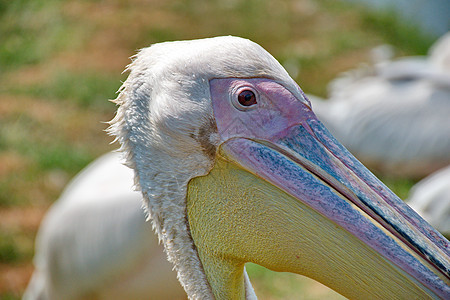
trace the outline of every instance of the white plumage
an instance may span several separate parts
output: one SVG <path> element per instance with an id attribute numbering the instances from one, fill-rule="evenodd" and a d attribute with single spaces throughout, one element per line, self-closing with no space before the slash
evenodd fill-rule
<path id="1" fill-rule="evenodd" d="M 450 234 L 450 165 L 425 178 L 418 183 L 411 189 L 409 199 L 407 200 L 409 205 L 413 208 L 422 216 L 434 227 L 444 235 L 448 237 Z"/>
<path id="2" fill-rule="evenodd" d="M 36 245 L 36 255 L 34 261 L 36 269 L 23 299 L 84 299 L 88 298 L 105 299 L 147 299 L 151 296 L 161 299 L 184 299 L 186 295 L 176 279 L 176 275 L 163 252 L 163 247 L 159 245 L 150 223 L 146 223 L 142 205 L 142 195 L 138 192 L 133 191 L 133 171 L 122 164 L 117 153 L 109 153 L 99 158 L 82 171 L 67 187 L 59 199 L 51 208 L 45 217 L 39 230 Z"/>
<path id="3" fill-rule="evenodd" d="M 315 97 L 311 97 L 316 114 L 339 140 L 366 165 L 374 169 L 391 174 L 412 177 L 422 177 L 449 164 L 450 156 L 450 34 L 446 34 L 431 50 L 429 57 L 414 57 L 382 62 L 373 69 L 361 69 L 350 72 L 330 83 L 330 95 L 328 101 L 322 101 Z"/>
<path id="4" fill-rule="evenodd" d="M 208 174 L 214 165 L 213 152 L 220 142 L 217 133 L 213 131 L 216 123 L 212 109 L 209 80 L 213 78 L 239 78 L 266 77 L 283 82 L 285 86 L 296 93 L 300 93 L 298 86 L 281 65 L 267 52 L 260 46 L 248 40 L 227 36 L 198 40 L 161 43 L 141 50 L 129 67 L 130 74 L 124 83 L 115 102 L 119 105 L 116 116 L 112 121 L 110 131 L 122 145 L 121 149 L 127 156 L 127 165 L 135 170 L 135 175 L 144 196 L 146 207 L 156 232 L 165 245 L 169 261 L 173 263 L 178 274 L 178 279 L 191 299 L 209 299 L 214 297 L 202 267 L 186 221 L 186 197 L 188 184 L 191 179 Z M 254 295 L 253 289 L 247 278 L 246 283 L 247 298 L 251 299 Z"/>

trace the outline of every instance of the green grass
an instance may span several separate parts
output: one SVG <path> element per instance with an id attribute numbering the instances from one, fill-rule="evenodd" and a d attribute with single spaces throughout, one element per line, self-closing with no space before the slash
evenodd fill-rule
<path id="1" fill-rule="evenodd" d="M 273 272 L 261 266 L 251 263 L 246 263 L 246 269 L 254 287 L 257 291 L 259 299 L 291 299 L 314 300 L 327 299 L 332 300 L 345 299 L 345 298 L 325 286 L 314 281 L 306 277 L 284 272 L 282 273 Z M 303 291 L 301 296 L 298 295 L 298 291 Z"/>
<path id="2" fill-rule="evenodd" d="M 23 205 L 25 201 L 24 198 L 20 196 L 20 191 L 16 184 L 17 180 L 22 179 L 24 174 L 10 174 L 7 178 L 0 180 L 0 209 L 4 209 L 10 207 L 19 206 Z M 30 203 L 25 203 L 28 204 Z"/>
<path id="3" fill-rule="evenodd" d="M 57 6 L 57 1 L 38 1 L 22 0 L 14 1 L 2 0 L 0 6 L 0 36 L 2 36 L 2 43 L 0 43 L 0 65 L 5 70 L 16 69 L 25 65 L 37 63 L 47 58 L 61 49 L 61 47 L 67 43 L 67 38 L 64 25 L 64 20 L 56 14 Z"/>
<path id="4" fill-rule="evenodd" d="M 12 236 L 5 235 L 0 233 L 0 263 L 14 263 L 20 260 L 21 254 L 16 245 Z"/>
<path id="5" fill-rule="evenodd" d="M 16 86 L 7 88 L 4 92 L 19 95 L 24 95 L 60 101 L 69 101 L 82 107 L 93 108 L 107 110 L 112 110 L 114 106 L 106 100 L 116 98 L 116 92 L 120 86 L 120 74 L 114 75 L 106 73 L 97 73 L 89 71 L 81 72 L 57 71 L 48 80 L 38 83 L 26 86 Z"/>
<path id="6" fill-rule="evenodd" d="M 22 234 L 13 234 L 1 231 L 0 232 L 0 263 L 12 263 L 16 264 L 28 260 L 32 258 L 32 245 L 29 240 L 29 237 L 25 236 Z"/>
<path id="7" fill-rule="evenodd" d="M 6 293 L 1 295 L 0 296 L 0 300 L 18 300 L 22 298 L 14 293 Z"/>
<path id="8" fill-rule="evenodd" d="M 362 15 L 363 17 L 363 24 L 368 28 L 380 32 L 387 43 L 411 53 L 419 55 L 423 55 L 427 54 L 429 48 L 434 41 L 434 38 L 423 34 L 412 21 L 406 20 L 401 20 L 397 15 L 393 9 L 387 9 L 380 12 L 365 11 Z"/>
<path id="9" fill-rule="evenodd" d="M 412 187 L 417 181 L 417 180 L 406 178 L 398 178 L 385 175 L 381 175 L 379 176 L 378 176 L 394 193 L 402 199 L 407 199 L 409 194 L 409 192 Z"/>
<path id="10" fill-rule="evenodd" d="M 57 168 L 65 171 L 72 172 L 80 169 L 87 165 L 91 161 L 95 158 L 89 153 L 87 149 L 75 149 L 71 147 L 64 144 L 55 145 L 51 148 L 47 148 L 43 147 L 39 149 L 36 149 L 36 161 L 38 162 L 38 166 L 44 170 L 55 169 Z"/>
<path id="11" fill-rule="evenodd" d="M 14 152 L 29 158 L 35 163 L 34 167 L 42 171 L 58 168 L 68 172 L 73 172 L 78 170 L 83 167 L 95 157 L 89 153 L 87 145 L 77 145 L 70 141 L 70 137 L 66 137 L 55 135 L 48 135 L 49 131 L 55 128 L 42 128 L 42 124 L 35 120 L 22 116 L 16 120 L 14 125 L 9 127 L 4 126 L 0 132 L 0 139 L 3 141 L 0 150 Z"/>

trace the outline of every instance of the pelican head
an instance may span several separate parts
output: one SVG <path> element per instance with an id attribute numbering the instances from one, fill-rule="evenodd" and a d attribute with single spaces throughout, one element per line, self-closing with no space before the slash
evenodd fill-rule
<path id="1" fill-rule="evenodd" d="M 129 166 L 135 170 L 135 180 L 143 194 L 147 211 L 184 288 L 191 299 L 237 299 L 252 298 L 254 294 L 245 272 L 244 263 L 253 262 L 276 271 L 292 272 L 310 277 L 351 298 L 450 298 L 449 261 L 449 243 L 387 188 L 343 147 L 328 131 L 316 117 L 307 98 L 299 87 L 276 60 L 260 46 L 248 40 L 235 37 L 218 37 L 207 39 L 156 44 L 139 52 L 129 67 L 130 73 L 115 102 L 120 106 L 109 130 L 120 142 Z"/>

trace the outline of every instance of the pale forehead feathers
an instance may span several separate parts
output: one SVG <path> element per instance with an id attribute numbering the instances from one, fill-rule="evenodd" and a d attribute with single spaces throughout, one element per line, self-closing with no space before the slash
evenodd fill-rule
<path id="1" fill-rule="evenodd" d="M 159 78 L 170 77 L 176 75 L 197 76 L 206 80 L 214 78 L 226 78 L 230 77 L 243 78 L 261 77 L 270 78 L 282 82 L 287 85 L 291 85 L 293 81 L 284 69 L 270 54 L 257 44 L 246 39 L 228 36 L 230 37 L 219 37 L 200 40 L 188 41 L 167 42 L 153 45 L 140 51 L 135 60 L 136 64 L 132 63 L 132 69 L 136 68 L 141 69 L 150 67 L 153 75 Z"/>

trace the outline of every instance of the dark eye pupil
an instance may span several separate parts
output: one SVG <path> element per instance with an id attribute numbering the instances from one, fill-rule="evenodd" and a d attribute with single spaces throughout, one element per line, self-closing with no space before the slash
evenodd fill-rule
<path id="1" fill-rule="evenodd" d="M 256 104 L 256 97 L 254 93 L 252 91 L 248 90 L 245 90 L 241 92 L 240 93 L 238 96 L 238 100 L 241 105 L 246 106 L 250 106 Z"/>

